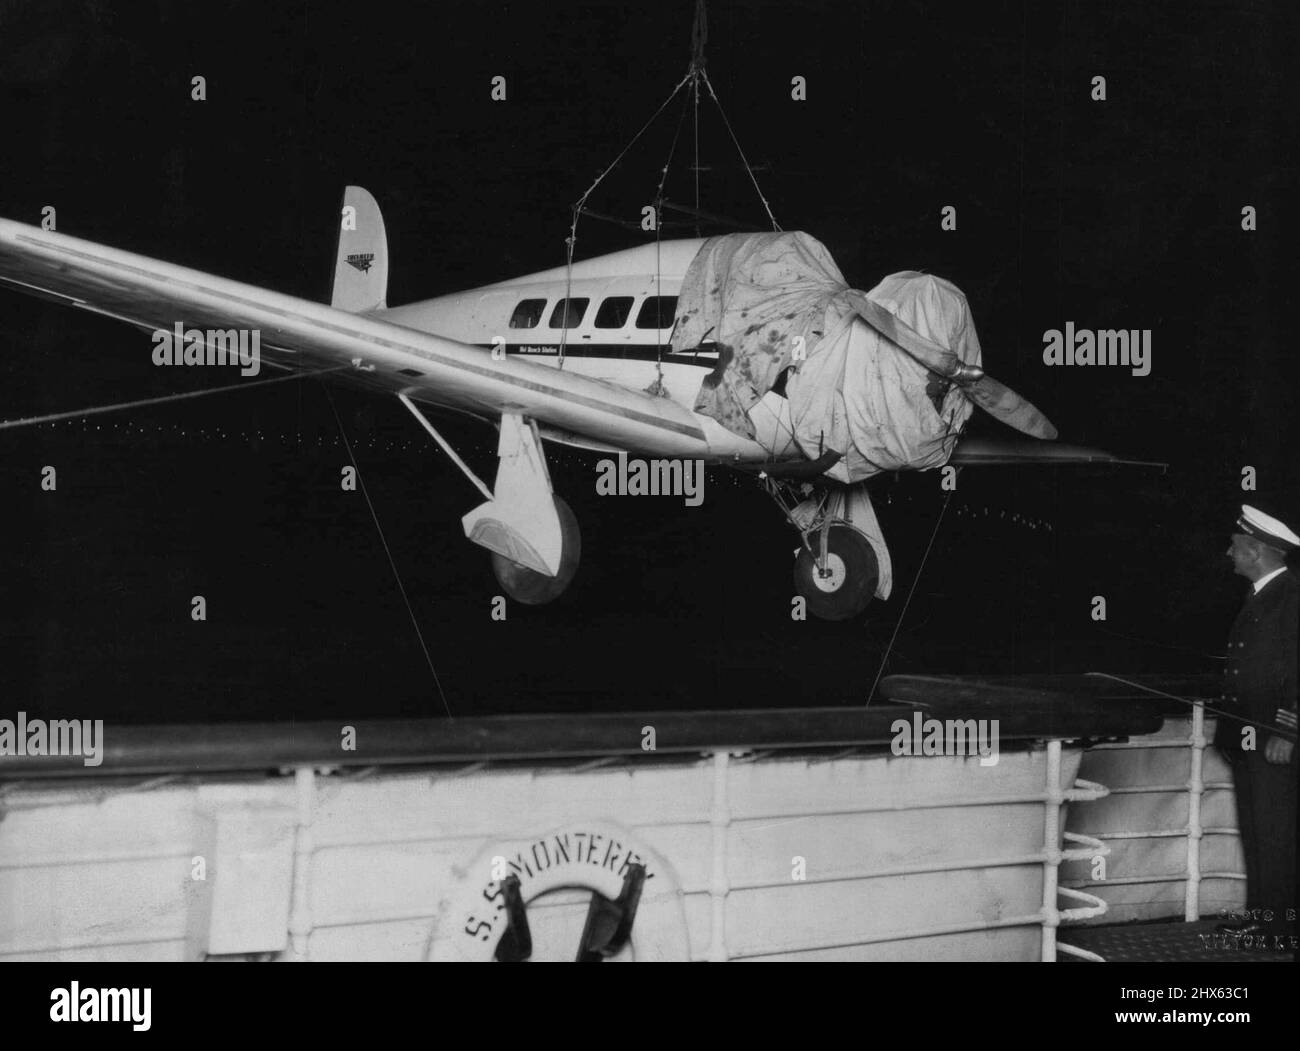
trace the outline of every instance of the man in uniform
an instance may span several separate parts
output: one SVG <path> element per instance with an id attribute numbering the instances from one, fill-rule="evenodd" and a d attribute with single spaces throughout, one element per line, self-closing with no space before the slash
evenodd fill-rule
<path id="1" fill-rule="evenodd" d="M 1233 625 L 1229 640 L 1222 706 L 1227 714 L 1219 717 L 1214 742 L 1233 767 L 1238 820 L 1246 866 L 1248 910 L 1261 911 L 1235 933 L 1294 931 L 1286 912 L 1296 908 L 1297 770 L 1295 751 L 1297 696 L 1297 650 L 1300 637 L 1300 584 L 1286 566 L 1286 555 L 1300 549 L 1300 538 L 1283 523 L 1251 507 L 1243 506 L 1228 551 L 1235 573 L 1251 580 L 1252 588 Z"/>

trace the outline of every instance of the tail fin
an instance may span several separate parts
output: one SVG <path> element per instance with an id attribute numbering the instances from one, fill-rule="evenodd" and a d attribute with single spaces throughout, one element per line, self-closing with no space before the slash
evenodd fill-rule
<path id="1" fill-rule="evenodd" d="M 348 186 L 345 190 L 341 214 L 337 255 L 332 288 L 331 306 L 340 310 L 357 313 L 386 307 L 388 272 L 387 238 L 382 215 L 375 199 L 369 192 L 358 186 Z"/>

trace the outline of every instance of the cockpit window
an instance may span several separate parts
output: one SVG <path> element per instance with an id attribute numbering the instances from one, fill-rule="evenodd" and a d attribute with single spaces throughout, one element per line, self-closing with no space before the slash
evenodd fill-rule
<path id="1" fill-rule="evenodd" d="M 509 327 L 513 329 L 525 329 L 537 327 L 541 320 L 546 303 L 546 299 L 525 299 L 517 305 L 509 320 Z"/>
<path id="2" fill-rule="evenodd" d="M 671 329 L 674 323 L 674 318 L 678 296 L 651 296 L 646 298 L 637 316 L 636 325 L 637 329 Z"/>
<path id="3" fill-rule="evenodd" d="M 635 298 L 631 296 L 612 296 L 604 299 L 595 318 L 595 328 L 614 329 L 622 328 L 628 321 Z"/>
<path id="4" fill-rule="evenodd" d="M 550 316 L 549 328 L 575 328 L 580 325 L 590 302 L 590 298 L 582 298 L 560 299 Z"/>

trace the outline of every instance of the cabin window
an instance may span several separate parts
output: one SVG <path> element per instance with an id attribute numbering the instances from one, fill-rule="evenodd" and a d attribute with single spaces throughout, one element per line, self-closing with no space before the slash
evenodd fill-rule
<path id="1" fill-rule="evenodd" d="M 603 300 L 595 319 L 595 328 L 614 329 L 622 328 L 627 322 L 631 314 L 634 297 L 630 296 L 612 296 Z"/>
<path id="2" fill-rule="evenodd" d="M 667 329 L 673 326 L 678 296 L 651 296 L 646 298 L 637 316 L 636 327 L 640 329 Z"/>
<path id="3" fill-rule="evenodd" d="M 590 301 L 587 297 L 560 299 L 552 313 L 549 324 L 550 328 L 574 328 L 580 325 Z"/>
<path id="4" fill-rule="evenodd" d="M 546 299 L 525 299 L 517 305 L 509 320 L 509 327 L 513 329 L 524 329 L 537 327 L 541 320 L 546 303 Z"/>

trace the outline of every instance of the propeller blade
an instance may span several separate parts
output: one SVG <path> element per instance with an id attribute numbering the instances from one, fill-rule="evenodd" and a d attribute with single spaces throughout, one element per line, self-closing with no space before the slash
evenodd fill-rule
<path id="1" fill-rule="evenodd" d="M 893 315 L 889 310 L 855 290 L 850 296 L 855 308 L 870 326 L 930 371 L 954 382 L 974 404 L 1009 426 L 1035 438 L 1052 441 L 1059 434 L 1049 420 L 1030 402 L 977 367 L 964 364 L 953 352 L 923 337 Z"/>
<path id="2" fill-rule="evenodd" d="M 895 317 L 889 310 L 855 290 L 850 295 L 854 308 L 872 328 L 905 351 L 922 365 L 944 378 L 954 378 L 964 366 L 959 357 L 948 349 L 925 338 Z"/>
<path id="3" fill-rule="evenodd" d="M 1054 440 L 1059 433 L 1051 423 L 1032 403 L 990 376 L 985 375 L 969 384 L 964 384 L 959 387 L 967 397 L 986 412 L 1020 432 L 1042 440 Z"/>

